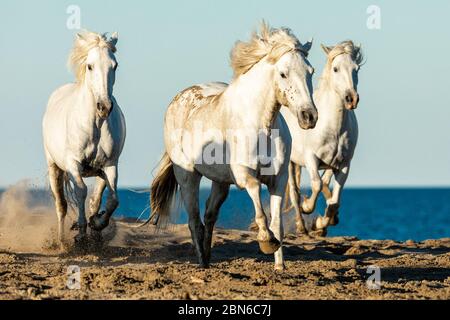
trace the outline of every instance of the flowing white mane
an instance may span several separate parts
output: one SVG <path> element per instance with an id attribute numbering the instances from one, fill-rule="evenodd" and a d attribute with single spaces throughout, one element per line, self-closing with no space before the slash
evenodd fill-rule
<path id="1" fill-rule="evenodd" d="M 360 47 L 355 45 L 352 40 L 348 40 L 340 43 L 331 49 L 331 50 L 328 54 L 328 63 L 330 63 L 338 56 L 342 54 L 349 54 L 354 62 L 358 64 L 358 65 L 362 65 L 364 57 L 362 51 Z"/>
<path id="2" fill-rule="evenodd" d="M 103 48 L 107 47 L 114 53 L 116 49 L 115 45 L 106 39 L 106 34 L 99 34 L 94 32 L 84 31 L 77 36 L 74 42 L 74 45 L 69 57 L 68 61 L 68 65 L 70 69 L 72 69 L 75 75 L 78 82 L 83 82 L 86 70 L 86 59 L 88 54 L 90 50 L 96 47 Z"/>
<path id="3" fill-rule="evenodd" d="M 285 54 L 290 51 L 298 50 L 307 56 L 307 51 L 303 49 L 303 47 L 299 40 L 293 35 L 290 29 L 285 28 L 275 29 L 271 28 L 268 24 L 263 21 L 260 28 L 259 34 L 256 32 L 253 33 L 251 39 L 247 42 L 238 41 L 235 45 L 231 52 L 231 65 L 234 71 L 234 76 L 235 78 L 247 72 L 256 64 L 265 57 L 267 56 L 270 63 L 275 63 Z"/>

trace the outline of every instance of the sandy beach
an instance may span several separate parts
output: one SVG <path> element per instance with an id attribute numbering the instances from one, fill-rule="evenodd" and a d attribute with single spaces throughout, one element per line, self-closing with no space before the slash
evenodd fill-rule
<path id="1" fill-rule="evenodd" d="M 60 254 L 50 247 L 19 252 L 12 245 L 8 248 L 2 240 L 5 230 L 0 230 L 0 299 L 450 299 L 450 239 L 430 240 L 418 243 L 411 241 L 405 242 L 360 240 L 350 237 L 303 239 L 288 234 L 285 244 L 286 271 L 282 273 L 273 271 L 273 257 L 260 254 L 254 232 L 216 229 L 215 235 L 212 266 L 205 271 L 197 267 L 187 225 L 174 226 L 165 231 L 157 233 L 149 227 L 141 229 L 131 229 L 115 224 L 109 230 L 110 241 L 101 248 L 87 252 L 78 252 L 74 250 Z M 78 265 L 81 270 L 81 290 L 69 290 L 66 286 L 68 265 Z M 369 276 L 366 269 L 373 264 L 381 269 L 381 286 L 379 290 L 368 289 L 366 281 Z"/>

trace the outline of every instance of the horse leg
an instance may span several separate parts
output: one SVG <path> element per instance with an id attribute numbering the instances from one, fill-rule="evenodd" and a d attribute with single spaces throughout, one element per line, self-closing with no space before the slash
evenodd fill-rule
<path id="1" fill-rule="evenodd" d="M 265 254 L 272 254 L 276 252 L 280 247 L 280 243 L 275 237 L 272 232 L 269 228 L 267 218 L 263 210 L 260 193 L 261 189 L 260 183 L 257 179 L 252 176 L 248 176 L 246 185 L 245 187 L 254 205 L 255 209 L 255 221 L 258 226 L 258 233 L 257 238 L 261 251 Z"/>
<path id="2" fill-rule="evenodd" d="M 331 180 L 333 176 L 333 170 L 331 169 L 326 169 L 322 177 L 322 194 L 323 194 L 326 201 L 327 201 L 332 197 L 332 193 L 330 189 L 330 186 Z"/>
<path id="3" fill-rule="evenodd" d="M 69 172 L 69 177 L 74 186 L 74 196 L 78 211 L 78 223 L 79 233 L 75 239 L 76 242 L 81 243 L 86 240 L 87 222 L 85 212 L 85 203 L 87 195 L 87 187 L 82 178 L 80 173 L 81 171 L 80 165 L 77 162 L 70 167 Z"/>
<path id="4" fill-rule="evenodd" d="M 187 172 L 183 170 L 183 172 L 179 171 L 177 167 L 175 167 L 175 175 L 180 187 L 180 192 L 184 205 L 189 217 L 189 223 L 188 223 L 199 264 L 200 268 L 208 268 L 208 263 L 205 255 L 204 246 L 204 242 L 205 228 L 200 218 L 199 203 L 199 188 L 201 177 L 201 175 L 196 172 Z"/>
<path id="5" fill-rule="evenodd" d="M 338 216 L 342 193 L 343 189 L 348 177 L 350 169 L 350 164 L 340 170 L 337 174 L 335 174 L 336 179 L 335 186 L 333 189 L 333 194 L 331 199 L 327 202 L 327 206 L 330 210 L 330 225 L 334 226 L 338 224 L 339 220 Z"/>
<path id="6" fill-rule="evenodd" d="M 332 178 L 334 173 L 332 169 L 327 169 L 322 176 L 322 193 L 327 202 L 331 199 L 332 195 L 332 192 L 329 187 Z M 330 221 L 326 220 L 327 218 L 318 217 L 313 223 L 312 229 L 313 229 L 312 235 L 316 236 L 320 236 L 322 237 L 326 236 L 327 232 L 326 228 L 318 229 L 317 228 L 317 222 L 319 219 L 319 223 L 326 224 L 331 224 L 331 219 Z M 327 216 L 331 213 L 328 211 L 329 208 L 328 205 L 325 211 L 324 217 L 329 217 Z"/>
<path id="7" fill-rule="evenodd" d="M 106 187 L 106 181 L 104 177 L 96 177 L 96 183 L 95 188 L 89 200 L 89 208 L 90 214 L 89 223 L 90 227 L 91 225 L 92 218 L 98 214 L 101 206 L 103 193 Z M 102 236 L 101 231 L 94 230 L 91 226 L 91 236 L 93 240 L 97 243 L 102 243 Z"/>
<path id="8" fill-rule="evenodd" d="M 310 198 L 305 198 L 302 204 L 303 213 L 308 214 L 312 213 L 315 209 L 317 199 L 319 195 L 322 190 L 322 181 L 319 172 L 317 159 L 314 158 L 307 162 L 307 169 L 311 179 L 311 185 L 312 193 Z"/>
<path id="9" fill-rule="evenodd" d="M 296 180 L 300 181 L 301 167 L 296 164 L 291 162 L 289 166 L 289 181 L 288 179 L 289 188 L 289 197 L 294 208 L 295 212 L 296 224 L 297 234 L 302 235 L 307 235 L 308 233 L 304 223 L 304 220 L 302 214 L 302 210 L 300 204 L 300 185 Z M 288 195 L 284 195 L 287 197 Z"/>
<path id="10" fill-rule="evenodd" d="M 53 196 L 55 200 L 55 204 L 58 220 L 58 239 L 60 247 L 63 248 L 64 236 L 64 223 L 65 217 L 67 213 L 67 202 L 65 198 L 64 191 L 64 172 L 55 164 L 49 164 L 49 175 L 50 185 Z"/>
<path id="11" fill-rule="evenodd" d="M 109 223 L 111 217 L 114 212 L 119 204 L 117 190 L 117 166 L 112 166 L 104 168 L 104 172 L 106 183 L 108 187 L 108 197 L 106 203 L 105 211 L 98 214 L 93 215 L 90 219 L 89 224 L 92 229 L 96 231 L 101 231 L 107 227 Z M 99 188 L 103 187 L 100 184 Z M 101 194 L 100 196 L 100 202 L 101 200 Z"/>
<path id="12" fill-rule="evenodd" d="M 96 185 L 93 193 L 89 201 L 89 205 L 90 215 L 91 217 L 97 214 L 98 214 L 101 205 L 102 197 L 104 191 L 106 187 L 106 183 L 105 179 L 101 177 L 97 177 L 96 180 Z"/>
<path id="13" fill-rule="evenodd" d="M 228 184 L 221 184 L 213 181 L 211 193 L 207 201 L 206 205 L 205 218 L 204 216 L 205 224 L 205 231 L 204 242 L 203 244 L 206 262 L 208 263 L 210 262 L 211 252 L 212 237 L 215 224 L 217 220 L 220 208 L 226 199 L 228 195 L 230 187 Z"/>
<path id="14" fill-rule="evenodd" d="M 280 244 L 280 248 L 276 251 L 274 255 L 275 261 L 275 270 L 281 271 L 285 269 L 284 258 L 282 248 L 284 233 L 282 217 L 282 204 L 283 200 L 284 188 L 287 182 L 285 177 L 277 177 L 277 180 L 273 186 L 269 186 L 270 200 L 271 220 L 270 229 L 273 231 L 274 235 Z"/>
<path id="15" fill-rule="evenodd" d="M 335 181 L 332 196 L 327 202 L 327 206 L 325 216 L 317 218 L 315 225 L 315 229 L 326 229 L 329 225 L 333 225 L 333 226 L 338 224 L 338 212 L 342 191 L 348 177 L 349 171 L 350 166 L 348 165 L 338 170 L 334 173 L 335 177 Z"/>

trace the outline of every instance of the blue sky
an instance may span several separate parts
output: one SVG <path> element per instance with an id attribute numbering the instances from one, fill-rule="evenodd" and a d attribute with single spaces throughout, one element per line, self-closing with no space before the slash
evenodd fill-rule
<path id="1" fill-rule="evenodd" d="M 120 163 L 119 186 L 148 186 L 152 177 L 152 171 L 163 151 L 163 119 L 165 110 L 172 97 L 185 87 L 196 83 L 230 80 L 229 52 L 236 40 L 245 39 L 264 17 L 272 26 L 289 26 L 303 42 L 314 36 L 315 42 L 309 59 L 317 71 L 315 83 L 326 60 L 319 43 L 332 44 L 347 39 L 362 43 L 368 61 L 360 73 L 360 88 L 361 102 L 357 112 L 360 130 L 360 138 L 348 184 L 354 186 L 450 186 L 450 84 L 449 80 L 450 68 L 450 2 L 439 1 L 434 3 L 403 1 L 285 1 L 254 0 L 238 1 L 175 0 L 163 1 L 43 1 L 0 1 L 0 186 L 9 186 L 23 179 L 30 179 L 38 184 L 46 183 L 46 168 L 41 135 L 41 121 L 49 95 L 59 86 L 74 79 L 65 66 L 75 31 L 66 28 L 66 8 L 72 4 L 80 6 L 82 28 L 100 32 L 119 31 L 119 38 L 117 58 L 120 64 L 115 89 L 115 95 L 126 116 L 128 128 L 127 142 Z M 378 5 L 381 10 L 381 30 L 369 30 L 366 25 L 368 15 L 365 11 L 369 5 Z"/>

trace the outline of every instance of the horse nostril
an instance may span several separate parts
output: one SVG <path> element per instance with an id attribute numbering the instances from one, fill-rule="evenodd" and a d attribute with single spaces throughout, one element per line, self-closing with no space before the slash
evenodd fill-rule
<path id="1" fill-rule="evenodd" d="M 345 98 L 346 102 L 348 103 L 352 103 L 353 101 L 353 99 L 351 95 L 347 95 Z"/>
<path id="2" fill-rule="evenodd" d="M 303 120 L 308 123 L 310 122 L 310 113 L 306 111 L 302 111 L 301 114 Z"/>

